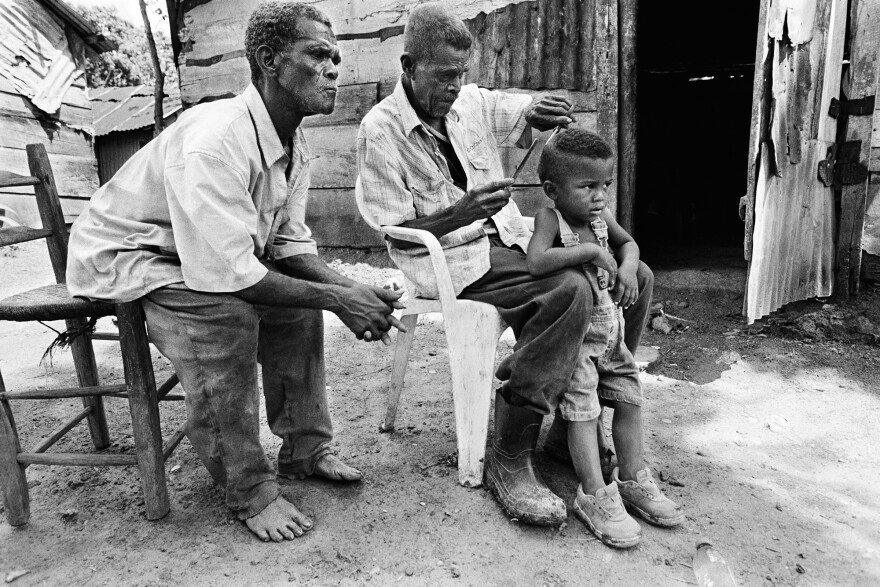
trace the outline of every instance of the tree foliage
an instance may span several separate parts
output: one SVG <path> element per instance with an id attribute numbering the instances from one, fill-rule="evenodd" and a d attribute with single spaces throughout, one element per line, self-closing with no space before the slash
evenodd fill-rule
<path id="1" fill-rule="evenodd" d="M 147 40 L 143 29 L 132 24 L 120 17 L 115 7 L 97 6 L 90 7 L 76 6 L 77 12 L 92 25 L 98 34 L 117 44 L 119 49 L 100 54 L 95 58 L 89 59 L 86 68 L 87 84 L 91 87 L 114 87 L 153 84 L 155 77 Z M 157 50 L 165 77 L 166 95 L 170 88 L 178 86 L 177 71 L 173 58 L 170 40 L 162 31 L 154 31 Z"/>

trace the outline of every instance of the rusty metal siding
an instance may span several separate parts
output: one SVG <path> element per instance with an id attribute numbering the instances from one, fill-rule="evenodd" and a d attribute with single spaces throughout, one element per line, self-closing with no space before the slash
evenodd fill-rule
<path id="1" fill-rule="evenodd" d="M 468 80 L 490 88 L 560 89 L 583 91 L 595 90 L 595 70 L 593 44 L 595 37 L 595 0 L 534 0 L 506 6 L 488 14 L 482 13 L 465 21 L 474 38 L 474 50 Z"/>
<path id="2" fill-rule="evenodd" d="M 119 132 L 115 132 L 102 136 L 97 137 L 95 142 L 100 185 L 104 185 L 128 159 L 152 138 L 152 127 L 142 130 Z"/>

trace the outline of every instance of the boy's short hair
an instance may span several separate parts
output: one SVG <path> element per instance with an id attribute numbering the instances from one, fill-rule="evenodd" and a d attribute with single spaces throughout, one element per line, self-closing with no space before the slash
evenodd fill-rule
<path id="1" fill-rule="evenodd" d="M 260 79 L 262 74 L 256 60 L 256 51 L 260 45 L 269 46 L 273 51 L 280 52 L 303 36 L 300 26 L 301 21 L 312 21 L 324 24 L 328 27 L 332 28 L 329 18 L 321 11 L 310 5 L 297 2 L 271 1 L 261 4 L 254 10 L 249 19 L 245 35 L 245 54 L 250 66 L 252 83 L 256 84 Z"/>
<path id="2" fill-rule="evenodd" d="M 458 50 L 465 50 L 470 49 L 472 42 L 472 37 L 467 27 L 462 20 L 447 7 L 438 1 L 418 5 L 411 9 L 404 31 L 404 52 L 410 55 L 414 62 L 431 60 L 438 49 L 444 46 L 451 46 Z"/>
<path id="3" fill-rule="evenodd" d="M 537 171 L 540 181 L 556 181 L 561 177 L 565 176 L 571 167 L 571 158 L 609 159 L 614 156 L 614 152 L 609 143 L 600 136 L 587 130 L 576 128 L 562 129 L 544 148 L 539 161 Z"/>

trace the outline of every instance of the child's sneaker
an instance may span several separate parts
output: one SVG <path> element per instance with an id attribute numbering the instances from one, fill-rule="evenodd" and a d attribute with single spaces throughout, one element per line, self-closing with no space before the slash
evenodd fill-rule
<path id="1" fill-rule="evenodd" d="M 684 519 L 684 514 L 680 506 L 662 494 L 660 490 L 654 482 L 649 467 L 637 471 L 637 481 L 623 481 L 619 480 L 619 467 L 613 470 L 612 479 L 618 485 L 621 498 L 624 504 L 642 518 L 655 525 L 663 527 L 673 527 L 682 523 Z"/>
<path id="2" fill-rule="evenodd" d="M 595 496 L 585 494 L 580 484 L 572 507 L 576 515 L 604 544 L 618 548 L 629 548 L 638 544 L 641 537 L 641 529 L 639 525 L 624 509 L 616 483 L 612 482 L 607 486 L 598 490 Z"/>

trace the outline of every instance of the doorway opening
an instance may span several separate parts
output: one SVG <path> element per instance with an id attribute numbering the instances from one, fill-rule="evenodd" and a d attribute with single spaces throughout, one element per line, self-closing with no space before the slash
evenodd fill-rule
<path id="1" fill-rule="evenodd" d="M 745 267 L 742 252 L 744 225 L 738 215 L 739 199 L 745 194 L 754 66 L 760 1 L 718 3 L 701 0 L 683 0 L 671 3 L 640 2 L 637 27 L 637 99 L 638 131 L 635 216 L 635 237 L 648 264 L 675 264 L 709 256 L 720 262 L 729 261 Z"/>

